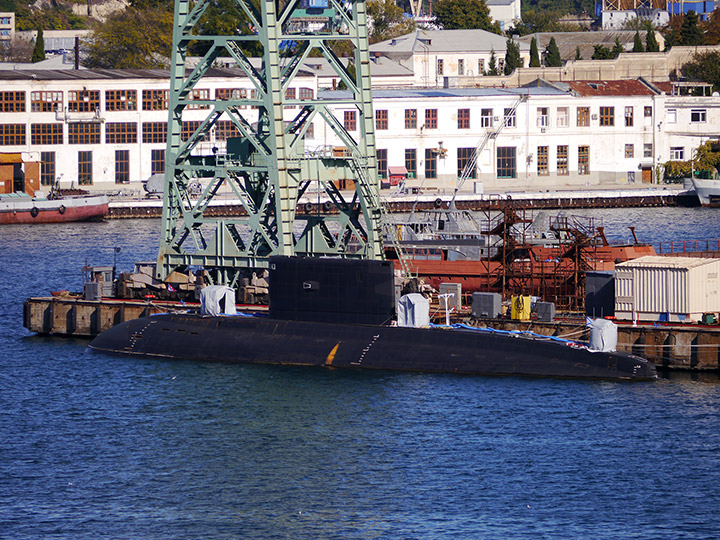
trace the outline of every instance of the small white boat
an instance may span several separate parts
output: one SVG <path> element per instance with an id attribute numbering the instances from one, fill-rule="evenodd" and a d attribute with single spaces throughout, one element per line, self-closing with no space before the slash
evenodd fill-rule
<path id="1" fill-rule="evenodd" d="M 692 183 L 701 205 L 705 207 L 720 207 L 720 179 L 704 179 L 692 178 Z"/>

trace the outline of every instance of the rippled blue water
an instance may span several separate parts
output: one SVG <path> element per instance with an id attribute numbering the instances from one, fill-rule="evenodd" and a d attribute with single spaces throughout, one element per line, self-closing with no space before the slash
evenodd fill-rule
<path id="1" fill-rule="evenodd" d="M 87 352 L 85 341 L 33 337 L 22 328 L 22 301 L 26 297 L 61 288 L 80 289 L 82 264 L 112 262 L 112 246 L 122 246 L 117 265 L 122 269 L 155 256 L 158 221 L 117 221 L 109 223 L 0 228 L 0 291 L 5 305 L 0 312 L 0 538 L 29 539 L 423 538 L 542 539 L 720 539 L 720 385 L 716 376 L 681 376 L 640 384 L 539 379 L 355 372 L 263 366 L 236 366 L 117 357 Z M 718 212 L 696 209 L 604 210 L 605 221 L 634 222 L 642 239 L 651 241 L 718 235 Z"/>

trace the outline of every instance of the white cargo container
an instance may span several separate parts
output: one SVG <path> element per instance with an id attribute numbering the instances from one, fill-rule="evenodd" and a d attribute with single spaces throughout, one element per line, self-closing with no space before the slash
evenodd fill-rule
<path id="1" fill-rule="evenodd" d="M 680 257 L 646 256 L 615 265 L 615 315 L 618 319 L 648 321 L 689 322 L 698 322 L 704 313 L 720 313 L 720 259 Z"/>

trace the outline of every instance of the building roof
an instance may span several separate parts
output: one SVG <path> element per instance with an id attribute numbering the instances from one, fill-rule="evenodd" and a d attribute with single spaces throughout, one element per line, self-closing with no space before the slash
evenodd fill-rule
<path id="1" fill-rule="evenodd" d="M 590 81 L 570 81 L 563 83 L 554 83 L 559 87 L 566 85 L 575 93 L 581 96 L 636 96 L 657 95 L 655 91 L 638 79 L 630 79 L 626 80 L 612 80 Z"/>
<path id="2" fill-rule="evenodd" d="M 555 38 L 562 59 L 566 61 L 575 59 L 577 47 L 583 59 L 590 60 L 594 52 L 594 45 L 602 45 L 612 49 L 617 39 L 627 52 L 633 49 L 635 30 L 631 31 L 604 31 L 582 32 L 548 32 L 529 34 L 518 38 L 519 42 L 529 45 L 533 37 L 537 39 L 538 48 L 541 52 L 546 48 L 552 38 Z M 658 32 L 654 33 L 662 50 L 664 42 Z M 647 31 L 640 31 L 641 41 L 645 44 Z"/>
<path id="3" fill-rule="evenodd" d="M 617 267 L 642 268 L 688 269 L 719 263 L 720 259 L 693 257 L 668 257 L 656 255 L 657 256 L 644 256 L 628 261 L 616 264 Z"/>
<path id="4" fill-rule="evenodd" d="M 465 30 L 417 30 L 409 34 L 374 44 L 370 46 L 371 53 L 378 52 L 388 56 L 409 56 L 416 53 L 420 54 L 425 53 L 489 53 L 493 48 L 497 53 L 505 52 L 507 39 L 506 37 L 478 29 L 467 29 Z M 519 42 L 520 50 L 529 53 L 529 41 L 525 43 Z"/>
<path id="5" fill-rule="evenodd" d="M 486 87 L 482 88 L 415 88 L 393 89 L 381 89 L 373 90 L 373 99 L 414 99 L 421 105 L 421 100 L 432 98 L 457 98 L 503 96 L 514 98 L 524 95 L 565 95 L 567 92 L 555 87 L 507 88 L 497 88 Z M 349 91 L 343 90 L 322 90 L 318 92 L 318 99 L 346 99 L 351 96 Z"/>

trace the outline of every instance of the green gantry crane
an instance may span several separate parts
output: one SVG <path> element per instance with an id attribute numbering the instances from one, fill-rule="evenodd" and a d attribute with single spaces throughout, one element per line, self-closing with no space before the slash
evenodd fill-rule
<path id="1" fill-rule="evenodd" d="M 382 212 L 377 177 L 365 0 L 287 0 L 233 0 L 250 21 L 248 34 L 238 31 L 231 35 L 197 35 L 193 33 L 211 1 L 176 0 L 175 9 L 162 230 L 156 276 L 163 280 L 174 270 L 197 266 L 204 268 L 212 282 L 235 286 L 239 278 L 251 270 L 267 267 L 270 255 L 338 256 L 382 259 Z M 346 87 L 348 92 L 332 92 L 330 99 L 288 99 L 286 91 L 312 50 L 319 51 Z M 251 82 L 251 92 L 232 92 L 221 99 L 194 99 L 193 90 L 220 56 L 229 56 Z M 303 139 L 312 121 L 325 122 L 348 149 L 340 154 L 330 151 L 306 152 Z M 223 151 L 200 144 L 221 120 L 230 120 L 240 136 L 229 138 Z M 247 216 L 219 219 L 210 215 L 211 202 L 222 189 L 226 204 L 241 204 Z M 356 140 L 333 115 L 332 107 L 356 108 L 359 134 Z M 207 107 L 208 114 L 192 133 L 182 133 L 183 111 Z M 190 43 L 207 41 L 207 52 L 196 67 L 189 68 L 185 61 Z M 317 199 L 325 201 L 323 212 L 297 204 L 310 185 L 318 187 Z M 331 41 L 344 41 L 350 44 L 354 73 L 330 48 Z M 355 189 L 350 196 L 338 189 L 333 179 L 353 179 Z M 299 113 L 288 123 L 283 118 L 284 107 L 299 107 Z M 242 51 L 252 45 L 261 51 L 261 59 L 252 59 Z M 293 42 L 293 55 L 281 54 L 281 44 Z M 196 185 L 204 186 L 199 196 L 190 192 Z M 247 111 L 257 111 L 257 118 L 246 118 Z M 311 32 L 307 21 L 315 21 Z"/>

